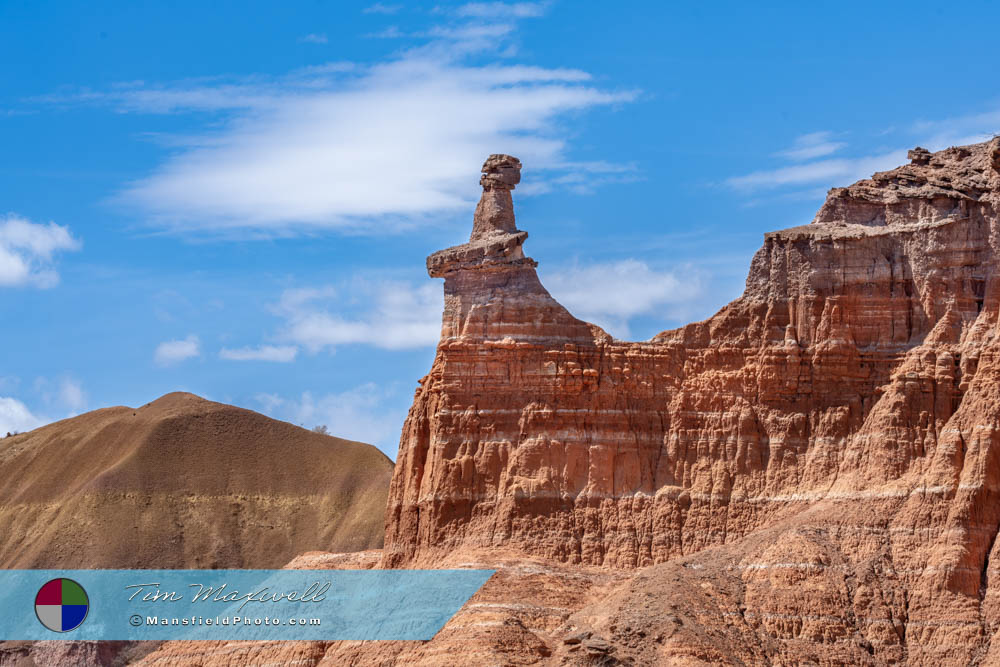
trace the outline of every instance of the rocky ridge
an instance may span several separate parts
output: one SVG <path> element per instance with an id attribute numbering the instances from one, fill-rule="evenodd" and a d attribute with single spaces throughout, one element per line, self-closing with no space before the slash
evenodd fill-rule
<path id="1" fill-rule="evenodd" d="M 403 431 L 386 513 L 385 550 L 357 555 L 306 555 L 295 567 L 459 567 L 492 567 L 499 571 L 431 642 L 167 643 L 141 660 L 146 665 L 326 664 L 792 665 L 1000 665 L 1000 497 L 1000 304 L 995 263 L 1000 244 L 1000 139 L 934 153 L 915 148 L 909 164 L 833 191 L 811 224 L 768 234 L 753 260 L 744 295 L 707 320 L 660 334 L 646 343 L 623 342 L 572 316 L 540 284 L 511 211 L 519 161 L 492 155 L 484 167 L 484 192 L 469 242 L 430 256 L 427 269 L 446 283 L 442 336 L 431 372 L 421 381 Z"/>
<path id="2" fill-rule="evenodd" d="M 939 151 L 911 150 L 911 163 L 833 191 L 811 224 L 767 234 L 752 262 L 744 295 L 708 320 L 665 332 L 644 343 L 622 342 L 573 317 L 546 292 L 521 248 L 526 237 L 506 217 L 502 228 L 478 217 L 471 242 L 430 256 L 430 274 L 445 278 L 446 303 L 440 344 L 431 371 L 421 382 L 404 428 L 387 511 L 385 565 L 408 566 L 441 562 L 457 552 L 505 551 L 553 562 L 667 573 L 723 589 L 710 596 L 717 609 L 697 622 L 721 634 L 708 645 L 745 658 L 754 643 L 759 659 L 798 661 L 836 647 L 834 662 L 966 663 L 986 659 L 1000 623 L 994 553 L 1000 518 L 1000 442 L 997 259 L 1000 248 L 1000 140 Z M 688 638 L 668 651 L 662 643 L 638 643 L 663 656 L 703 658 Z M 603 600 L 599 617 L 635 614 L 631 593 L 614 613 Z M 483 171 L 517 162 L 505 156 L 492 156 Z M 656 604 L 667 604 L 679 594 L 664 590 Z"/>

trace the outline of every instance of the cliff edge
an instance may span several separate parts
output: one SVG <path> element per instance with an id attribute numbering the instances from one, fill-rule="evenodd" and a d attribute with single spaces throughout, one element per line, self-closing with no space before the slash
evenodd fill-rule
<path id="1" fill-rule="evenodd" d="M 799 660 L 837 646 L 843 660 L 923 663 L 985 661 L 1000 620 L 996 538 L 1000 522 L 1000 359 L 997 259 L 1000 246 L 1000 137 L 988 142 L 931 153 L 919 148 L 910 152 L 911 163 L 832 191 L 811 224 L 769 233 L 752 262 L 744 294 L 708 320 L 661 333 L 648 342 L 621 342 L 573 316 L 546 292 L 521 247 L 528 235 L 515 228 L 510 197 L 520 163 L 509 156 L 491 156 L 484 167 L 484 190 L 469 243 L 434 254 L 428 260 L 430 275 L 444 278 L 446 297 L 441 339 L 431 371 L 421 381 L 403 431 L 386 513 L 385 566 L 442 563 L 461 554 L 497 553 L 616 570 L 640 568 L 681 579 L 656 604 L 666 604 L 697 575 L 713 583 L 716 612 L 698 621 L 729 639 L 710 648 L 745 656 L 750 636 L 761 656 Z M 640 627 L 634 603 L 639 589 L 603 601 L 594 619 L 624 614 Z M 658 658 L 683 655 L 705 636 L 691 636 L 677 654 L 650 643 Z"/>

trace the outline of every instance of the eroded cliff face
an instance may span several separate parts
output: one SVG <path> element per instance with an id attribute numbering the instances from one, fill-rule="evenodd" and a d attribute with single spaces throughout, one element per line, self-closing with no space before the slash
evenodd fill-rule
<path id="1" fill-rule="evenodd" d="M 752 262 L 744 294 L 713 317 L 637 344 L 619 341 L 573 317 L 547 294 L 520 249 L 526 235 L 511 228 L 487 237 L 492 244 L 469 260 L 475 241 L 431 256 L 431 275 L 444 277 L 447 298 L 442 338 L 432 370 L 422 381 L 404 429 L 387 512 L 386 564 L 425 562 L 462 549 L 499 549 L 566 562 L 626 568 L 655 564 L 723 545 L 724 576 L 739 578 L 732 606 L 750 630 L 777 643 L 848 642 L 844 660 L 876 655 L 882 660 L 1000 661 L 1000 647 L 990 640 L 1000 628 L 1000 545 L 1000 354 L 997 262 L 1000 240 L 1000 137 L 989 142 L 932 153 L 912 150 L 909 164 L 833 191 L 811 224 L 767 234 Z M 767 528 L 770 542 L 753 547 Z M 760 655 L 784 655 L 772 645 Z M 802 596 L 812 586 L 823 595 Z M 784 657 L 804 658 L 798 648 Z"/>
<path id="2" fill-rule="evenodd" d="M 431 275 L 445 277 L 446 306 L 441 340 L 432 370 L 422 381 L 404 429 L 388 507 L 385 561 L 388 565 L 428 562 L 461 550 L 496 549 L 565 562 L 628 568 L 651 565 L 721 546 L 725 567 L 717 576 L 738 578 L 733 606 L 750 630 L 775 643 L 760 655 L 781 656 L 780 643 L 847 642 L 846 662 L 877 654 L 879 660 L 956 661 L 983 659 L 1000 624 L 996 537 L 1000 520 L 1000 353 L 996 265 L 1000 243 L 1000 140 L 937 152 L 911 151 L 909 164 L 833 191 L 811 224 L 767 234 L 752 263 L 744 295 L 711 318 L 637 343 L 621 342 L 574 318 L 547 294 L 520 248 L 526 236 L 511 226 L 430 256 Z M 772 542 L 752 547 L 766 528 Z M 811 586 L 823 595 L 801 596 Z M 804 658 L 798 648 L 784 657 Z"/>
<path id="3" fill-rule="evenodd" d="M 432 370 L 422 381 L 404 428 L 389 499 L 382 566 L 489 567 L 496 574 L 430 642 L 167 642 L 142 665 L 215 665 L 273 663 L 385 665 L 520 664 L 583 665 L 1000 665 L 1000 311 L 996 264 L 1000 241 L 1000 139 L 932 154 L 917 148 L 910 164 L 832 192 L 812 224 L 769 234 L 753 261 L 744 295 L 713 317 L 640 343 L 621 342 L 566 312 L 545 290 L 521 248 L 528 235 L 515 227 L 511 194 L 521 165 L 510 156 L 491 156 L 484 167 L 484 190 L 470 242 L 428 257 L 430 275 L 444 277 L 446 298 L 441 340 Z M 292 567 L 372 567 L 380 556 L 309 556 Z"/>
<path id="4" fill-rule="evenodd" d="M 751 265 L 745 294 L 708 320 L 663 333 L 644 343 L 616 341 L 597 327 L 577 320 L 548 295 L 521 249 L 527 234 L 516 229 L 509 201 L 516 179 L 496 173 L 521 166 L 514 158 L 493 155 L 484 167 L 484 191 L 470 242 L 428 257 L 430 275 L 444 278 L 446 301 L 441 340 L 431 372 L 422 380 L 403 432 L 387 515 L 386 562 L 400 564 L 461 548 L 502 547 L 568 562 L 628 567 L 651 564 L 734 540 L 824 497 L 904 499 L 916 487 L 959 503 L 957 481 L 969 446 L 953 444 L 962 425 L 987 416 L 969 405 L 968 392 L 996 329 L 1000 139 L 934 153 L 911 151 L 912 163 L 831 193 L 812 224 L 767 234 Z M 948 472 L 938 462 L 944 449 L 955 449 Z"/>

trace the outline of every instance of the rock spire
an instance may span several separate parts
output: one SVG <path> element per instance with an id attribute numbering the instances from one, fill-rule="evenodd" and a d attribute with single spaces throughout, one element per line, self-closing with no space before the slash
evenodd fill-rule
<path id="1" fill-rule="evenodd" d="M 511 192 L 520 181 L 521 162 L 517 158 L 503 154 L 491 154 L 483 165 L 480 183 L 484 189 L 475 213 L 473 230 L 469 241 L 477 241 L 501 233 L 517 233 Z"/>

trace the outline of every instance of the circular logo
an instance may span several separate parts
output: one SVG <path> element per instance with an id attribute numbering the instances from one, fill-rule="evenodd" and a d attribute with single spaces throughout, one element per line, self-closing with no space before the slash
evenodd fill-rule
<path id="1" fill-rule="evenodd" d="M 47 628 L 55 632 L 67 632 L 73 630 L 81 625 L 87 616 L 89 609 L 89 599 L 84 589 L 76 581 L 66 578 L 59 578 L 48 581 L 40 588 L 35 598 L 35 610 L 38 620 Z"/>

